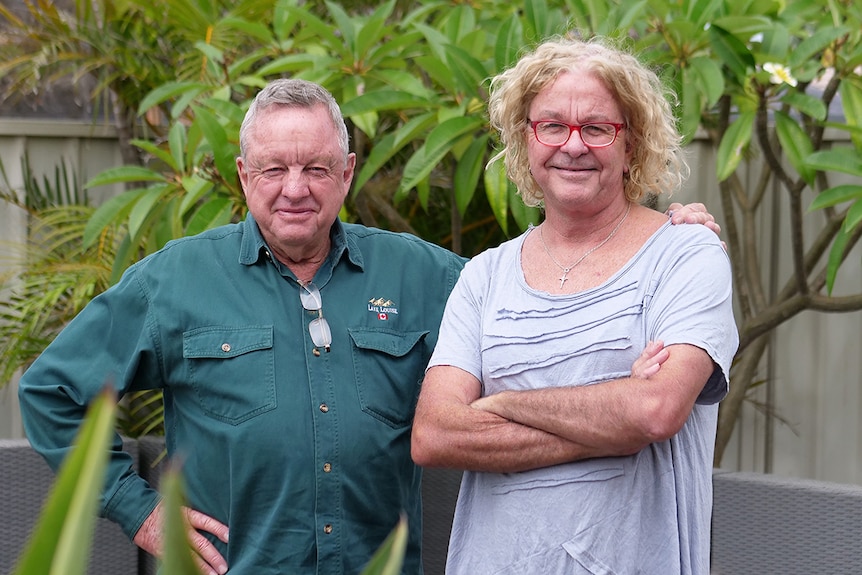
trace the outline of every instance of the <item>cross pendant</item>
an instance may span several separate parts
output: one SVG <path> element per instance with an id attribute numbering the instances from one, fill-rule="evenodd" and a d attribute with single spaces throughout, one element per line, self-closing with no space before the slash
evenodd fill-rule
<path id="1" fill-rule="evenodd" d="M 560 289 L 562 289 L 564 285 L 565 281 L 567 281 L 567 275 L 569 271 L 567 268 L 559 279 L 560 281 Z"/>

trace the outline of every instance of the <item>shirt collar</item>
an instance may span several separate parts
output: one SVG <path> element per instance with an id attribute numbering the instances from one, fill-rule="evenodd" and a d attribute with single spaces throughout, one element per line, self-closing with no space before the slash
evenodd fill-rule
<path id="1" fill-rule="evenodd" d="M 257 223 L 249 211 L 243 225 L 243 234 L 239 258 L 239 263 L 243 265 L 253 265 L 259 261 L 261 257 L 268 257 L 271 251 L 261 233 Z M 331 245 L 328 261 L 338 262 L 346 252 L 349 261 L 360 269 L 364 269 L 364 262 L 361 252 L 352 235 L 348 234 L 340 219 L 336 219 L 330 231 Z"/>

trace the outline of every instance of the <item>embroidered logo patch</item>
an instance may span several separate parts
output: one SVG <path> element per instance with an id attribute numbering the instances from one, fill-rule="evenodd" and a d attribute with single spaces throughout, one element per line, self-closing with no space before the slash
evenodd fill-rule
<path id="1" fill-rule="evenodd" d="M 378 320 L 385 321 L 389 319 L 390 314 L 394 315 L 398 315 L 398 310 L 393 301 L 386 298 L 373 298 L 368 301 L 368 311 L 377 314 Z"/>

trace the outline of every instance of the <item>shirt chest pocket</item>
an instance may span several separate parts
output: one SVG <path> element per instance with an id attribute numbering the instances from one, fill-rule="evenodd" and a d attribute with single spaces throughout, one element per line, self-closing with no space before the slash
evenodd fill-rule
<path id="1" fill-rule="evenodd" d="M 190 381 L 203 411 L 209 417 L 234 425 L 240 424 L 260 414 L 275 409 L 276 403 L 272 326 L 231 327 L 227 326 L 208 326 L 183 333 L 183 356 L 187 363 Z"/>
<path id="2" fill-rule="evenodd" d="M 412 422 L 421 382 L 429 356 L 422 342 L 429 331 L 399 332 L 389 332 L 355 329 L 349 329 L 349 334 L 353 344 L 354 375 L 361 409 L 367 414 L 394 428 L 404 427 Z"/>

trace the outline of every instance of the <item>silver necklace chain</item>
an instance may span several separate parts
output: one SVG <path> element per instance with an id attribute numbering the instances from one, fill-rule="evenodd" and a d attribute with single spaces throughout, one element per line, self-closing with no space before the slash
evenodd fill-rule
<path id="1" fill-rule="evenodd" d="M 576 260 L 574 263 L 567 267 L 562 265 L 552 256 L 544 239 L 543 232 L 544 225 L 540 226 L 540 239 L 546 253 L 553 263 L 562 270 L 563 274 L 560 278 L 560 289 L 562 289 L 567 278 L 568 273 L 582 262 L 587 257 L 605 244 L 618 232 L 629 213 L 631 206 L 631 202 L 629 202 L 625 213 L 621 219 L 607 237 L 601 242 L 589 250 Z"/>

